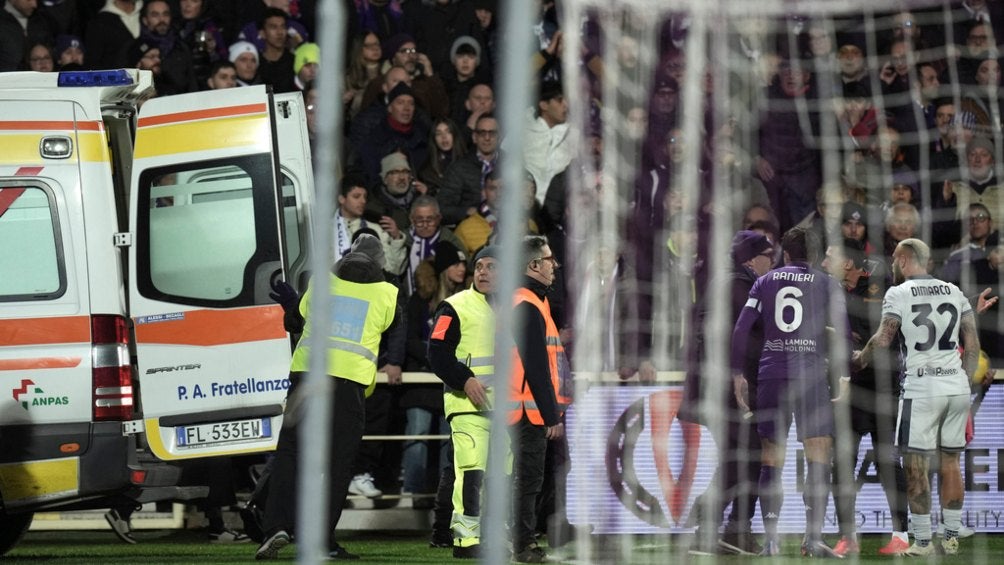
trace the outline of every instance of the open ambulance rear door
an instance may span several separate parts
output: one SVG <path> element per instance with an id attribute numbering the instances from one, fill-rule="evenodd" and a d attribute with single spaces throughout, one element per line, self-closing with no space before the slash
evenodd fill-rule
<path id="1" fill-rule="evenodd" d="M 142 106 L 137 123 L 130 209 L 129 298 L 136 342 L 139 407 L 146 438 L 152 453 L 164 460 L 245 453 L 275 448 L 288 381 L 290 343 L 282 322 L 283 310 L 269 298 L 271 279 L 282 275 L 284 260 L 274 97 L 263 87 L 247 87 L 151 99 Z"/>

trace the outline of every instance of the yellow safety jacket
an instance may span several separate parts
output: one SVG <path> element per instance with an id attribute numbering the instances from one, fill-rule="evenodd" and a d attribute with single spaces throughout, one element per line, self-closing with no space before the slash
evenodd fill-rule
<path id="1" fill-rule="evenodd" d="M 459 319 L 461 336 L 456 351 L 457 359 L 471 369 L 472 373 L 485 385 L 491 387 L 488 391 L 489 402 L 493 402 L 495 385 L 494 360 L 495 315 L 485 296 L 472 287 L 444 299 L 455 309 Z M 447 388 L 444 394 L 444 411 L 447 417 L 463 413 L 479 413 L 487 410 L 475 406 L 468 398 L 464 392 Z"/>
<path id="2" fill-rule="evenodd" d="M 364 283 L 349 282 L 331 274 L 330 278 L 331 308 L 332 315 L 328 339 L 327 374 L 354 381 L 370 388 L 375 382 L 379 346 L 381 335 L 393 322 L 396 310 L 398 288 L 388 282 Z M 293 354 L 290 370 L 304 372 L 309 370 L 309 350 L 310 336 L 313 330 L 311 320 L 307 317 L 312 293 L 312 285 L 307 291 L 300 303 L 300 312 L 308 322 Z"/>

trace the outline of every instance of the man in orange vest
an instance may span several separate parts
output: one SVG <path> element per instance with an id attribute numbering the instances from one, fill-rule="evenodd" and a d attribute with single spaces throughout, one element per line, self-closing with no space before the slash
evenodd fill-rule
<path id="1" fill-rule="evenodd" d="M 547 561 L 546 553 L 535 543 L 536 502 L 544 481 L 545 461 L 548 440 L 561 438 L 565 431 L 560 417 L 570 401 L 570 392 L 565 390 L 568 365 L 545 295 L 554 282 L 558 263 L 544 237 L 529 236 L 524 239 L 525 277 L 514 297 L 514 346 L 508 423 L 512 443 L 513 467 L 515 474 L 513 544 L 516 563 L 539 563 Z"/>

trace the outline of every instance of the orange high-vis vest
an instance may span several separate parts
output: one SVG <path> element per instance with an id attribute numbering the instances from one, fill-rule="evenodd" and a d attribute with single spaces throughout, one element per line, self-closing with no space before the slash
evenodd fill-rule
<path id="1" fill-rule="evenodd" d="M 571 404 L 570 373 L 566 379 L 562 377 L 563 372 L 568 373 L 567 358 L 557 329 L 551 315 L 549 303 L 546 298 L 542 300 L 529 289 L 521 288 L 515 292 L 513 307 L 527 301 L 540 311 L 545 321 L 548 364 L 548 368 L 560 415 Z M 512 377 L 510 381 L 510 397 L 508 423 L 513 424 L 519 422 L 524 412 L 530 422 L 536 425 L 545 425 L 531 390 L 526 382 L 523 362 L 515 345 L 512 349 Z"/>

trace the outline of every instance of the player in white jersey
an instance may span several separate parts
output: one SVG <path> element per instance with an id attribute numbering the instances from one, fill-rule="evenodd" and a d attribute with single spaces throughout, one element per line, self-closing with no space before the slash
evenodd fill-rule
<path id="1" fill-rule="evenodd" d="M 931 497 L 928 473 L 928 454 L 940 449 L 940 481 L 939 490 L 945 527 L 942 549 L 949 554 L 957 553 L 964 492 L 958 454 L 965 448 L 965 428 L 969 413 L 970 375 L 975 371 L 980 347 L 973 310 L 967 299 L 957 286 L 932 278 L 926 271 L 930 253 L 928 246 L 919 240 L 910 238 L 899 243 L 893 255 L 894 282 L 901 283 L 887 291 L 883 304 L 880 328 L 853 360 L 854 366 L 867 367 L 875 347 L 888 347 L 898 333 L 903 336 L 906 374 L 897 427 L 897 444 L 903 456 L 915 542 L 906 552 L 912 555 L 933 555 L 935 550 L 931 542 Z M 960 358 L 958 350 L 959 344 L 965 349 Z"/>

